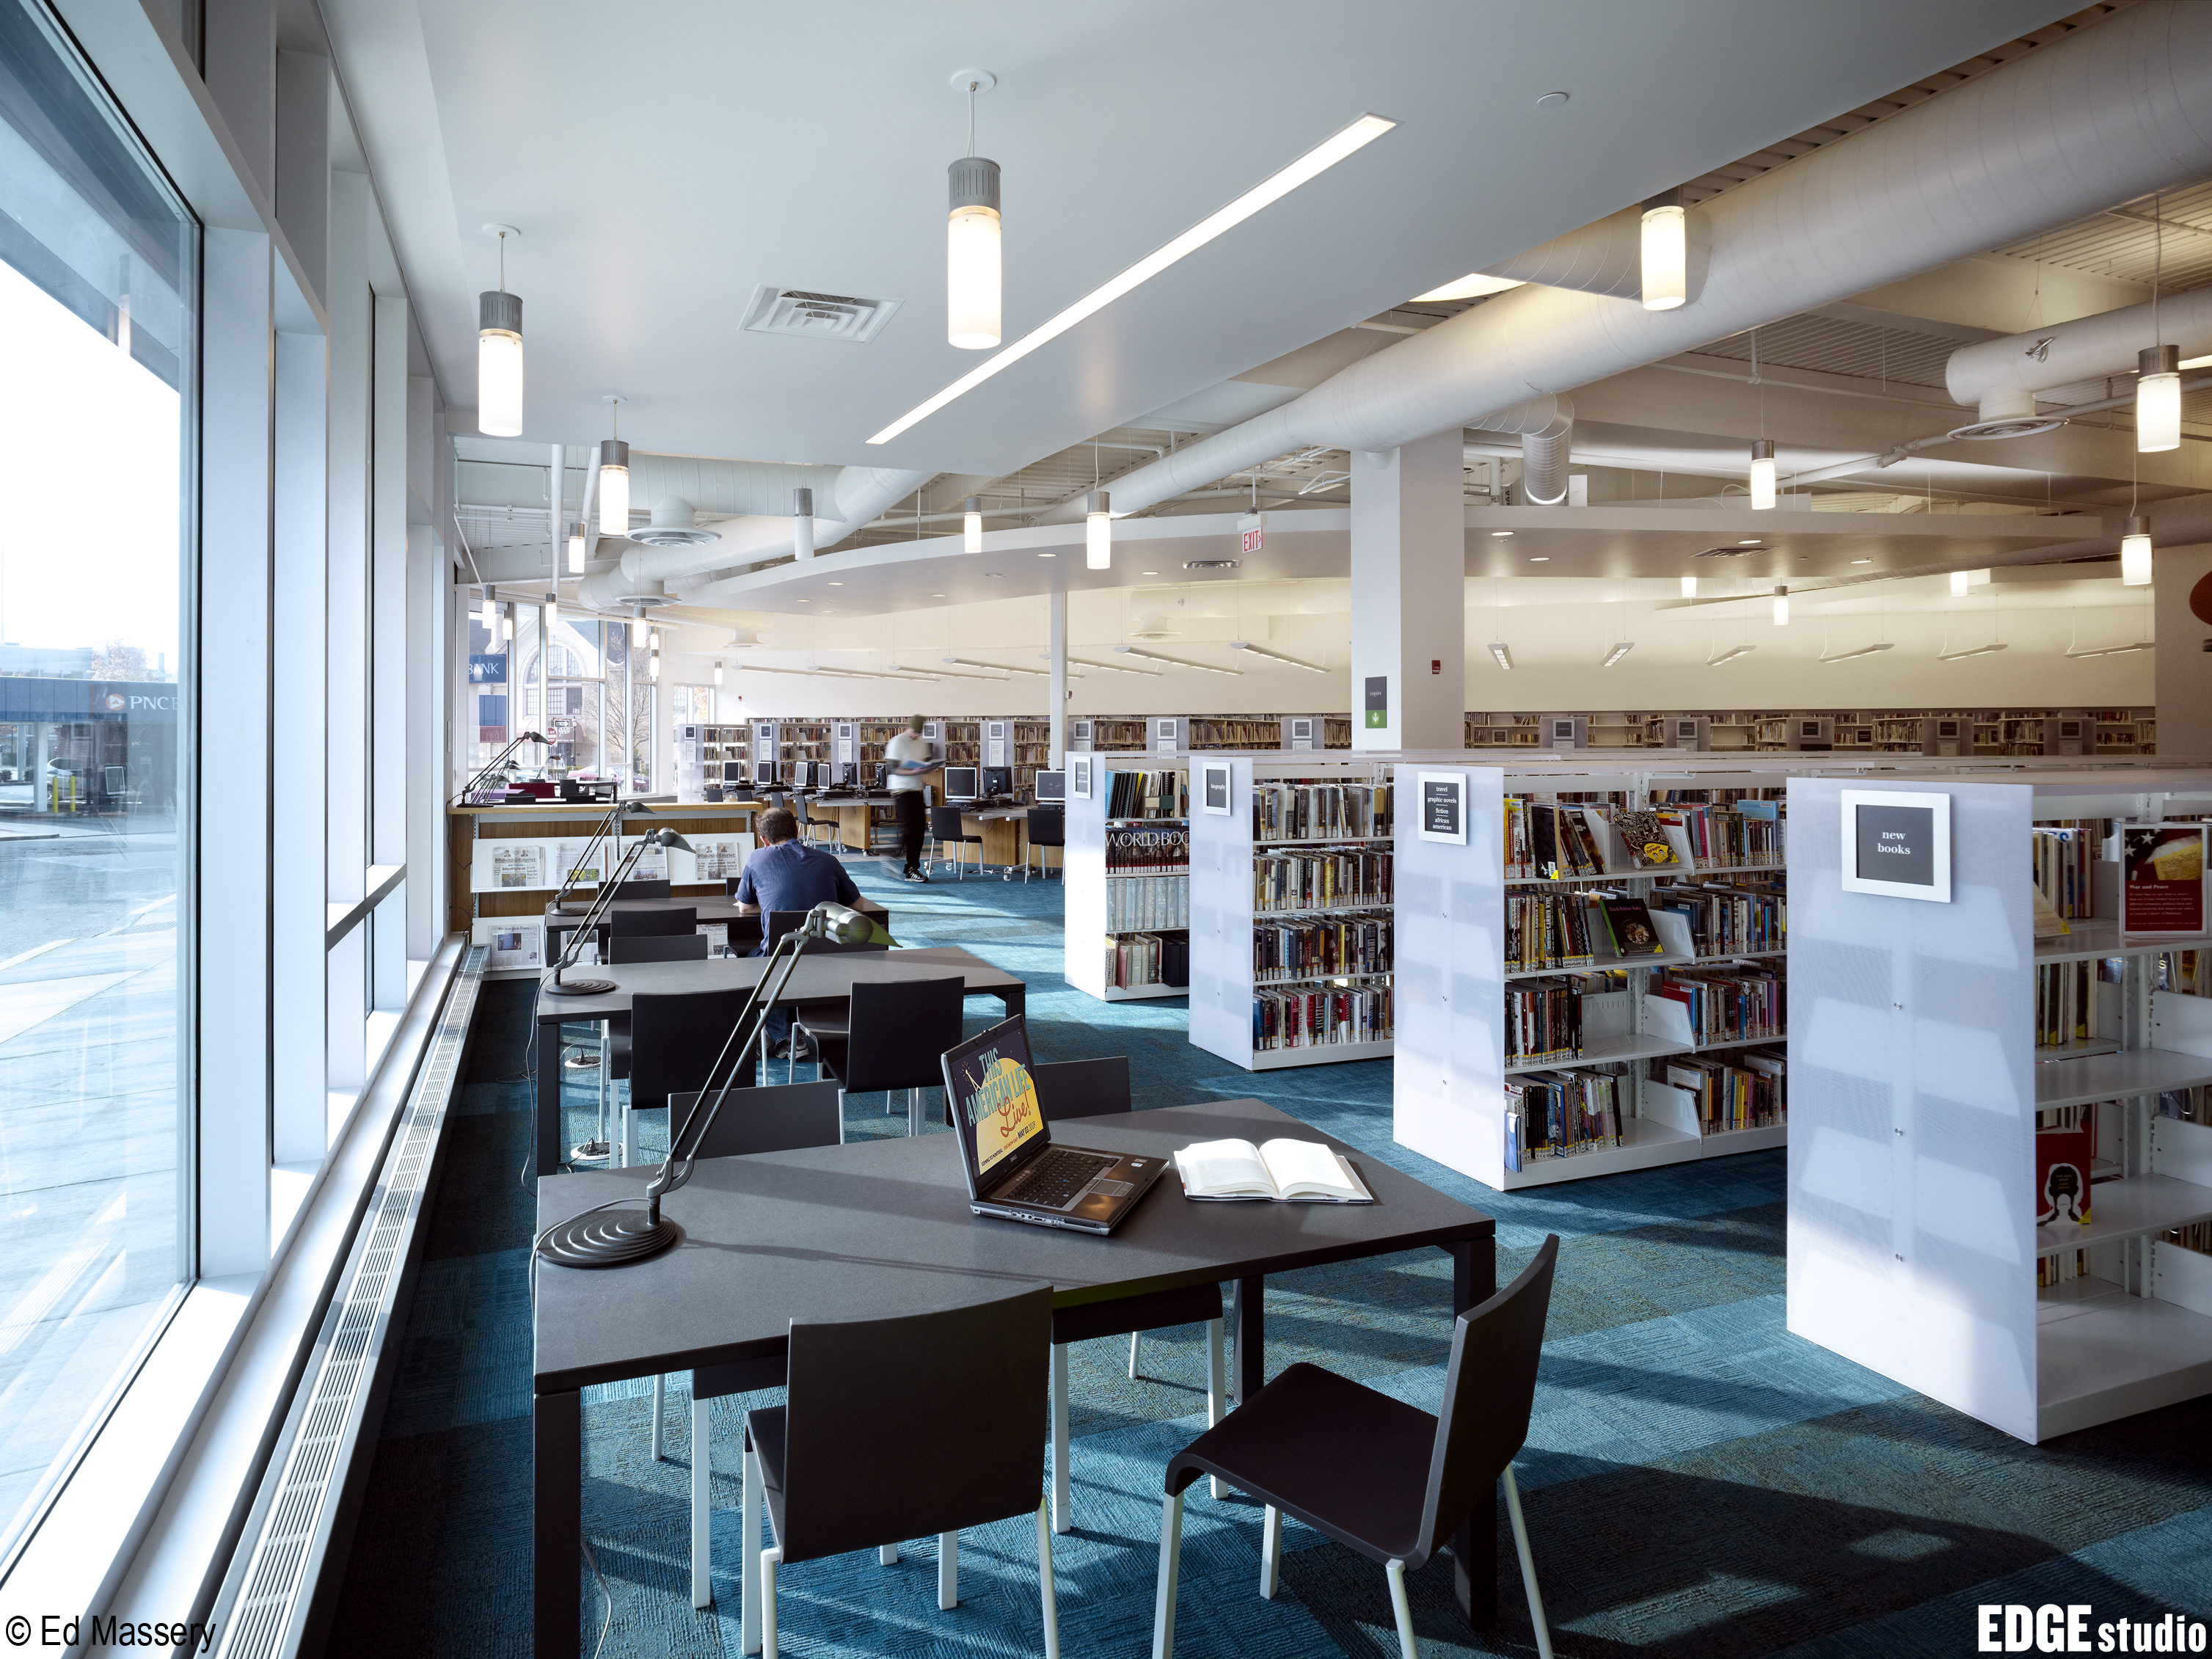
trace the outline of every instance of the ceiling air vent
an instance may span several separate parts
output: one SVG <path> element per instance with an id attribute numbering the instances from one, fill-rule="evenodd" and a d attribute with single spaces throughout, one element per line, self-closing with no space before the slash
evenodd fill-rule
<path id="1" fill-rule="evenodd" d="M 1206 570 L 1234 569 L 1239 567 L 1240 561 L 1236 559 L 1203 559 L 1185 562 L 1184 568 L 1190 570 Z"/>
<path id="2" fill-rule="evenodd" d="M 746 330 L 770 334 L 857 343 L 872 341 L 902 302 L 757 285 L 750 298 L 741 326 Z"/>
<path id="3" fill-rule="evenodd" d="M 1698 558 L 1731 558 L 1745 556 L 1771 550 L 1763 545 L 1725 545 L 1708 548 L 1693 556 Z"/>

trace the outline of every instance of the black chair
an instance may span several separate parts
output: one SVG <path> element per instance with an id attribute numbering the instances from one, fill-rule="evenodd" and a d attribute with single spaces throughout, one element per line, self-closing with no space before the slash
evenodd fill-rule
<path id="1" fill-rule="evenodd" d="M 1142 1333 L 1194 1323 L 1206 1324 L 1209 1425 L 1219 1421 L 1225 1407 L 1224 1366 L 1224 1304 L 1218 1285 L 1206 1284 L 1054 1310 L 1051 1382 L 1052 1510 L 1054 1530 L 1065 1533 L 1072 1527 L 1069 1462 L 1068 1345 L 1078 1340 L 1129 1335 L 1128 1376 L 1137 1378 Z M 1079 1060 L 1033 1063 L 1030 1071 L 1041 1111 L 1048 1122 L 1128 1112 L 1132 1108 L 1127 1057 L 1113 1056 Z"/>
<path id="2" fill-rule="evenodd" d="M 1024 874 L 1025 884 L 1029 878 L 1029 852 L 1047 848 L 1062 848 L 1064 854 L 1065 805 L 1031 805 L 1026 814 L 1026 844 L 1024 855 Z M 1048 868 L 1040 857 L 1038 863 L 1041 874 L 1048 874 Z"/>
<path id="3" fill-rule="evenodd" d="M 1309 1363 L 1296 1363 L 1173 1458 L 1166 1468 L 1153 1647 L 1154 1659 L 1171 1659 L 1183 1490 L 1205 1473 L 1264 1502 L 1261 1595 L 1272 1599 L 1277 1588 L 1285 1512 L 1385 1567 L 1403 1659 L 1419 1659 L 1404 1575 L 1424 1565 L 1479 1506 L 1487 1507 L 1501 1479 L 1540 1659 L 1552 1659 L 1552 1650 L 1511 1462 L 1527 1436 L 1559 1243 L 1553 1234 L 1513 1285 L 1456 1319 L 1440 1419 Z"/>
<path id="4" fill-rule="evenodd" d="M 973 844 L 977 849 L 976 868 L 980 875 L 982 869 L 981 856 L 982 836 L 965 832 L 962 811 L 957 806 L 933 806 L 928 809 L 929 837 L 937 843 L 938 862 L 942 865 L 945 848 L 950 844 L 955 850 L 955 862 L 963 878 L 965 871 L 964 846 Z"/>
<path id="5" fill-rule="evenodd" d="M 921 1133 L 921 1090 L 943 1086 L 942 1055 L 961 1041 L 965 985 L 961 975 L 926 980 L 855 981 L 852 985 L 846 1029 L 836 1031 L 829 1019 L 808 1020 L 803 1013 L 795 1018 L 794 1032 L 803 1030 L 814 1040 L 821 1073 L 836 1079 L 844 1093 L 885 1091 L 887 1112 L 892 1109 L 887 1095 L 892 1091 L 907 1090 L 910 1134 Z"/>
<path id="6" fill-rule="evenodd" d="M 623 1125 L 624 1162 L 635 1161 L 635 1113 L 667 1108 L 671 1094 L 695 1092 L 706 1085 L 709 1068 L 721 1053 L 747 998 L 744 990 L 733 989 L 684 993 L 639 994 L 633 998 L 629 1029 L 629 1114 Z"/>
<path id="7" fill-rule="evenodd" d="M 693 933 L 696 924 L 696 909 L 688 906 L 646 909 L 611 908 L 608 914 L 612 939 L 665 936 Z"/>
<path id="8" fill-rule="evenodd" d="M 624 881 L 618 884 L 615 896 L 616 901 L 632 900 L 667 899 L 672 896 L 672 883 L 665 879 L 637 879 Z"/>
<path id="9" fill-rule="evenodd" d="M 873 1320 L 791 1322 L 788 1404 L 745 1413 L 741 1518 L 748 1536 L 742 1565 L 741 1648 L 777 1659 L 777 1567 L 875 1547 L 883 1565 L 896 1561 L 899 1541 L 934 1533 L 939 1536 L 938 1602 L 944 1610 L 957 1606 L 958 1531 L 1036 1510 L 1045 1656 L 1059 1659 L 1049 1527 L 1036 1487 L 1035 1362 L 1049 1335 L 1052 1291 L 1042 1285 L 982 1303 Z M 900 1409 L 884 1413 L 881 1381 L 886 1363 L 896 1364 Z M 752 1549 L 759 1504 L 766 1506 L 775 1545 Z"/>
<path id="10" fill-rule="evenodd" d="M 634 936 L 617 934 L 610 941 L 610 963 L 616 965 L 642 963 L 707 960 L 709 943 L 706 935 L 695 932 L 680 934 Z"/>
<path id="11" fill-rule="evenodd" d="M 812 832 L 817 829 L 828 831 L 833 848 L 838 844 L 842 830 L 840 820 L 835 817 L 817 817 L 811 814 L 810 799 L 803 795 L 798 799 L 797 808 L 802 837 L 811 842 L 813 839 Z"/>

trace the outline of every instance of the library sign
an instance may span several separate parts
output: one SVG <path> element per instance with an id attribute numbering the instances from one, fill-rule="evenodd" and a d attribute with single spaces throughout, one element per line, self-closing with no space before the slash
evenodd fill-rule
<path id="1" fill-rule="evenodd" d="M 1943 793 L 1877 790 L 1841 790 L 1841 884 L 1844 890 L 1940 902 L 1951 900 L 1951 839 L 1950 797 Z"/>

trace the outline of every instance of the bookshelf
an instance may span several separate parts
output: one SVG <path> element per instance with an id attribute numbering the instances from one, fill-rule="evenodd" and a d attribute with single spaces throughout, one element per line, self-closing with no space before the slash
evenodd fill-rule
<path id="1" fill-rule="evenodd" d="M 1148 768 L 1136 758 L 1115 768 L 1102 760 L 1094 764 L 1088 798 L 1075 795 L 1073 779 L 1066 804 L 1064 862 L 1064 976 L 1071 986 L 1105 1002 L 1178 998 L 1188 995 L 1189 893 L 1188 772 L 1180 768 Z"/>
<path id="2" fill-rule="evenodd" d="M 1387 824 L 1392 793 L 1386 766 L 1286 754 L 1274 759 L 1236 756 L 1191 761 L 1190 1041 L 1252 1072 L 1387 1057 L 1393 1053 L 1395 857 Z M 1346 816 L 1268 812 L 1266 799 L 1297 799 L 1301 789 L 1306 800 L 1353 801 Z M 1370 818 L 1379 793 L 1386 829 L 1376 834 Z M 1318 953 L 1332 954 L 1335 967 L 1317 967 Z M 1209 773 L 1218 809 L 1207 810 Z"/>
<path id="3" fill-rule="evenodd" d="M 2036 823 L 2200 817 L 2212 807 L 2212 776 L 2174 769 L 2099 770 L 2093 763 L 2008 782 L 1919 775 L 1897 787 L 1950 798 L 1951 901 L 1923 902 L 1842 890 L 1842 799 L 1850 780 L 1797 778 L 1790 785 L 1795 900 L 1790 962 L 1802 1015 L 1790 1041 L 1795 1125 L 1789 1172 L 1788 1321 L 1790 1329 L 2031 1443 L 2212 1392 L 2212 1257 L 2167 1237 L 2212 1219 L 2212 1134 L 2203 1091 L 2212 1080 L 2212 1000 L 2160 988 L 2160 957 L 2212 946 L 2212 939 L 2123 937 L 2111 913 L 2114 866 L 2097 864 L 2088 908 L 2063 936 L 2036 939 L 2027 860 Z M 2095 1106 L 2087 1223 L 2037 1225 L 2039 1127 L 2077 1107 Z M 2038 978 L 2069 964 L 2096 982 L 2096 1013 L 2086 1035 L 2038 1043 Z"/>
<path id="4" fill-rule="evenodd" d="M 1738 769 L 1708 775 L 1672 765 L 1663 778 L 1630 769 L 1548 769 L 1541 775 L 1446 763 L 1398 768 L 1407 805 L 1397 823 L 1399 994 L 1394 1133 L 1400 1143 L 1499 1190 L 1512 1190 L 1785 1145 L 1788 1108 L 1777 1079 L 1754 1086 L 1753 1055 L 1782 1048 L 1780 921 L 1786 815 L 1759 819 L 1763 845 L 1753 851 L 1711 835 L 1732 821 L 1712 813 L 1780 785 L 1780 776 Z M 1553 1150 L 1524 1116 L 1516 1160 L 1508 1153 L 1509 1109 L 1542 1106 L 1529 1085 L 1598 1099 L 1611 1114 L 1595 1134 L 1567 1133 Z M 1571 817 L 1588 836 L 1597 873 L 1549 873 L 1533 860 L 1529 807 Z M 1658 934 L 1658 954 L 1618 957 L 1584 896 L 1602 891 L 1644 899 Z M 1664 827 L 1673 864 L 1639 868 L 1607 812 L 1659 805 L 1686 820 Z M 1456 780 L 1465 796 L 1465 842 L 1427 838 L 1416 811 L 1424 780 Z M 1530 929 L 1583 905 L 1589 949 L 1546 953 L 1529 946 Z M 1532 1002 L 1563 1002 L 1577 1026 L 1562 1054 L 1528 1040 Z M 1773 1017 L 1733 1030 L 1710 1023 L 1713 996 L 1769 992 Z M 1763 914 L 1758 929 L 1713 924 L 1722 908 Z M 1706 1022 L 1695 1025 L 1669 990 L 1702 997 Z M 1735 1087 L 1743 1091 L 1733 1113 L 1704 1090 L 1711 1084 Z M 1697 1091 L 1669 1079 L 1702 1073 Z"/>

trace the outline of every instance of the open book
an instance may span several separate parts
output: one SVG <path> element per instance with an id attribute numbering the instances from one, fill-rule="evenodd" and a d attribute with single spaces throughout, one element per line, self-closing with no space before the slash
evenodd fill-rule
<path id="1" fill-rule="evenodd" d="M 1374 1199 L 1349 1163 L 1325 1145 L 1279 1138 L 1256 1147 L 1248 1141 L 1230 1139 L 1194 1144 L 1173 1154 L 1188 1198 L 1215 1200 L 1248 1199 L 1318 1202 L 1372 1203 Z"/>

